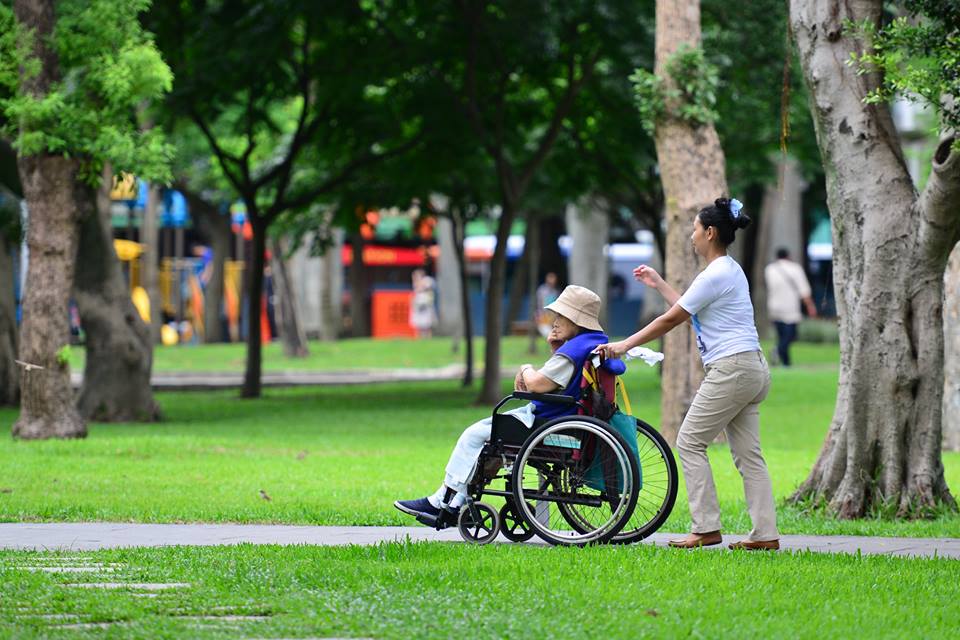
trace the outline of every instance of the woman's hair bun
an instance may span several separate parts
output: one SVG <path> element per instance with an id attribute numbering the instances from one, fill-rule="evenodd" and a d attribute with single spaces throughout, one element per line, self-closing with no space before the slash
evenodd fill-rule
<path id="1" fill-rule="evenodd" d="M 748 216 L 743 212 L 741 211 L 738 217 L 734 221 L 735 226 L 739 229 L 744 229 L 748 227 L 752 222 L 749 216 Z"/>
<path id="2" fill-rule="evenodd" d="M 730 211 L 730 200 L 727 198 L 721 198 L 716 199 L 714 203 L 716 207 Z"/>

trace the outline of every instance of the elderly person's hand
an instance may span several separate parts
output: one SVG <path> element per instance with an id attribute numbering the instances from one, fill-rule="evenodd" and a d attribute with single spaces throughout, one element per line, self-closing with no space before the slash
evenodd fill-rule
<path id="1" fill-rule="evenodd" d="M 553 327 L 547 338 L 548 345 L 549 345 L 552 353 L 555 353 L 566 341 L 560 336 L 556 327 Z"/>
<path id="2" fill-rule="evenodd" d="M 527 388 L 522 375 L 524 370 L 528 365 L 523 365 L 517 373 L 515 377 L 514 386 L 514 391 L 521 391 L 526 392 Z"/>
<path id="3" fill-rule="evenodd" d="M 616 342 L 601 344 L 594 349 L 593 353 L 598 353 L 605 359 L 618 358 L 622 357 L 630 347 L 625 340 Z"/>

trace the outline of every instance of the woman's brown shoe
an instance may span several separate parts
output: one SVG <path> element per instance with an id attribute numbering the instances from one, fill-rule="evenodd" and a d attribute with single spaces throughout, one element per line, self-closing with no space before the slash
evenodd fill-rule
<path id="1" fill-rule="evenodd" d="M 779 550 L 779 540 L 761 541 L 755 541 L 743 540 L 743 541 L 732 543 L 727 547 L 732 550 L 737 550 L 741 549 L 750 551 L 757 550 Z"/>
<path id="2" fill-rule="evenodd" d="M 720 531 L 716 531 L 703 533 L 690 533 L 685 538 L 668 541 L 669 547 L 688 549 L 716 545 L 722 543 L 722 537 Z"/>

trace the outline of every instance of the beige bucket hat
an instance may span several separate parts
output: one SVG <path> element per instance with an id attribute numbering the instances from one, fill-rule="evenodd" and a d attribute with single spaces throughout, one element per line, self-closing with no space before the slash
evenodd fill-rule
<path id="1" fill-rule="evenodd" d="M 600 297 L 592 291 L 584 287 L 575 285 L 568 285 L 557 299 L 545 308 L 565 317 L 577 325 L 590 330 L 603 331 L 599 321 L 601 302 Z"/>

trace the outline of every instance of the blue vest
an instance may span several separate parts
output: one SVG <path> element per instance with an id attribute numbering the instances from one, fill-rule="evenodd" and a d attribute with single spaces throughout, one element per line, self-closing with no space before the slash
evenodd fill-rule
<path id="1" fill-rule="evenodd" d="M 585 331 L 563 344 L 556 352 L 571 359 L 574 365 L 574 373 L 567 387 L 561 391 L 555 391 L 551 393 L 569 396 L 579 400 L 581 396 L 582 371 L 585 363 L 595 348 L 601 344 L 609 342 L 609 338 L 603 333 L 599 331 Z M 572 406 L 534 401 L 535 408 L 534 412 L 538 420 L 547 420 L 562 416 L 575 414 L 579 411 L 577 406 Z M 620 360 L 605 360 L 603 367 L 618 375 L 626 368 Z"/>

